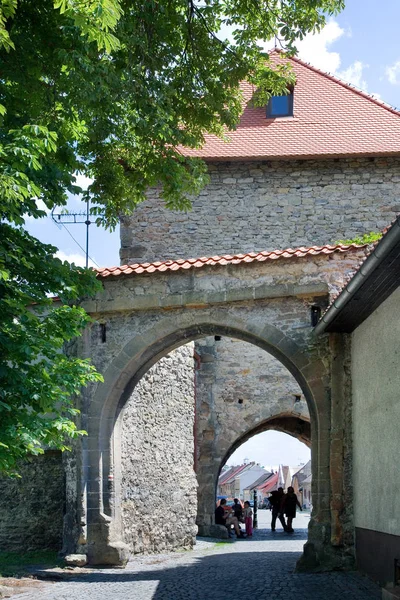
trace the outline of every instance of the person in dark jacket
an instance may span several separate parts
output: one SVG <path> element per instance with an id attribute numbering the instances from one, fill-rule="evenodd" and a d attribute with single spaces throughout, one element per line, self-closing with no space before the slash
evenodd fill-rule
<path id="1" fill-rule="evenodd" d="M 284 530 L 286 531 L 286 525 L 284 517 L 281 508 L 282 503 L 284 496 L 283 488 L 280 488 L 271 492 L 271 497 L 270 495 L 269 500 L 271 507 L 272 515 L 271 526 L 271 530 L 275 532 L 276 526 L 276 521 L 278 517 L 281 523 Z"/>
<path id="2" fill-rule="evenodd" d="M 292 521 L 294 517 L 295 519 L 296 513 L 296 507 L 298 506 L 302 512 L 302 508 L 297 496 L 294 492 L 294 488 L 290 486 L 288 489 L 287 493 L 284 497 L 282 504 L 282 512 L 286 515 L 287 519 L 287 531 L 291 533 L 294 531 L 292 527 Z"/>
<path id="3" fill-rule="evenodd" d="M 234 503 L 232 506 L 232 510 L 234 514 L 234 515 L 238 520 L 240 522 L 244 521 L 243 520 L 243 510 L 242 506 L 237 498 L 234 498 Z"/>

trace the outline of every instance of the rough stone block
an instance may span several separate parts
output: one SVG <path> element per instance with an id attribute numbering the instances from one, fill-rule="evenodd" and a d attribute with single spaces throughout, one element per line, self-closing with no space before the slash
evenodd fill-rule
<path id="1" fill-rule="evenodd" d="M 85 554 L 70 554 L 65 556 L 64 561 L 66 565 L 71 566 L 80 567 L 85 566 L 88 562 L 87 555 Z"/>
<path id="2" fill-rule="evenodd" d="M 209 526 L 209 537 L 213 537 L 219 539 L 229 539 L 229 536 L 228 529 L 223 525 L 214 524 Z"/>

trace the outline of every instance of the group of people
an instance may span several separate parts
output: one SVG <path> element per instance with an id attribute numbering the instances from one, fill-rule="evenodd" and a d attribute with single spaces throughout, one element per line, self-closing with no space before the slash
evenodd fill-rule
<path id="1" fill-rule="evenodd" d="M 272 513 L 271 530 L 275 532 L 277 518 L 278 518 L 285 532 L 291 533 L 294 531 L 292 527 L 292 522 L 296 515 L 296 508 L 298 507 L 302 512 L 302 508 L 293 487 L 289 486 L 286 495 L 284 492 L 283 488 L 279 486 L 278 490 L 272 491 L 269 500 Z M 285 521 L 285 515 L 287 520 Z"/>
<path id="2" fill-rule="evenodd" d="M 247 537 L 251 537 L 253 532 L 253 512 L 249 502 L 245 501 L 243 506 L 236 497 L 232 506 L 227 506 L 226 499 L 221 500 L 215 511 L 215 524 L 224 525 L 229 529 L 233 526 L 235 533 L 238 538 L 245 537 L 245 535 L 240 528 L 240 523 L 244 523 Z M 293 533 L 292 522 L 296 515 L 297 506 L 302 511 L 301 505 L 294 491 L 294 487 L 289 486 L 286 494 L 281 486 L 276 490 L 272 491 L 269 500 L 270 506 L 272 513 L 271 528 L 272 532 L 276 530 L 276 521 L 279 520 L 284 530 L 289 533 Z"/>
<path id="3" fill-rule="evenodd" d="M 215 509 L 215 523 L 217 524 L 224 525 L 229 528 L 233 525 L 237 538 L 245 537 L 244 533 L 241 531 L 239 523 L 244 523 L 245 525 L 246 536 L 251 538 L 253 531 L 253 512 L 249 502 L 245 500 L 243 507 L 237 498 L 235 498 L 234 503 L 231 507 L 227 506 L 226 499 L 221 499 L 219 506 Z"/>

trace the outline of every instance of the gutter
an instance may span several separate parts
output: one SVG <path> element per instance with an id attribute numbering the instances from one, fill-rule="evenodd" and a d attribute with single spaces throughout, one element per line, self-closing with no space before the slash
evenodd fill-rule
<path id="1" fill-rule="evenodd" d="M 368 278 L 381 264 L 394 247 L 400 243 L 400 216 L 398 216 L 387 232 L 377 244 L 347 285 L 343 289 L 339 295 L 333 302 L 313 330 L 313 335 L 319 335 L 326 332 L 327 327 L 332 324 L 339 315 L 345 308 L 350 301 L 360 289 Z"/>

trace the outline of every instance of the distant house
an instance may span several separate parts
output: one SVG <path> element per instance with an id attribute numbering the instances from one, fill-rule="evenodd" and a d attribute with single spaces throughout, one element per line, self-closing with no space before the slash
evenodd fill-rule
<path id="1" fill-rule="evenodd" d="M 282 487 L 286 493 L 288 487 L 292 485 L 293 476 L 300 470 L 302 469 L 302 465 L 296 466 L 283 465 L 279 465 L 278 474 L 279 475 L 278 479 L 278 483 L 277 487 Z"/>
<path id="2" fill-rule="evenodd" d="M 308 509 L 312 508 L 311 487 L 312 480 L 312 476 L 311 474 L 303 481 L 302 485 L 303 489 L 303 506 Z"/>
<path id="3" fill-rule="evenodd" d="M 243 490 L 253 481 L 266 473 L 265 469 L 254 462 L 249 463 L 233 467 L 220 475 L 217 487 L 217 496 L 224 496 L 228 498 L 238 498 L 243 499 Z"/>
<path id="4" fill-rule="evenodd" d="M 261 490 L 264 485 L 273 478 L 275 474 L 272 472 L 267 471 L 256 479 L 243 490 L 243 499 L 244 501 L 248 500 L 249 501 L 254 499 L 254 491 L 257 490 L 257 498 L 258 502 L 262 502 L 263 498 Z"/>
<path id="5" fill-rule="evenodd" d="M 257 488 L 259 500 L 261 503 L 264 499 L 269 497 L 270 493 L 278 488 L 278 480 L 279 474 L 274 472 L 270 478 Z"/>
<path id="6" fill-rule="evenodd" d="M 294 490 L 298 497 L 299 501 L 303 507 L 310 508 L 311 504 L 311 459 L 293 475 L 291 484 Z"/>

